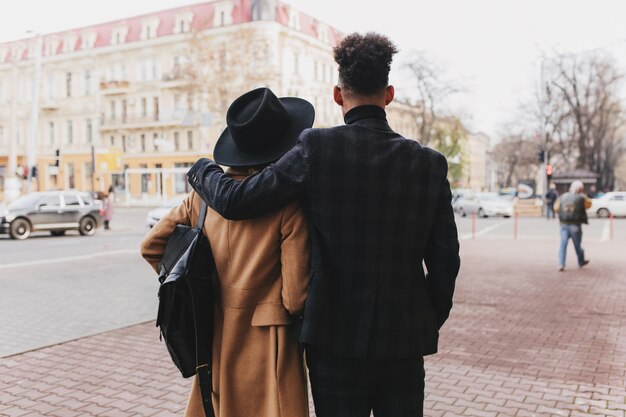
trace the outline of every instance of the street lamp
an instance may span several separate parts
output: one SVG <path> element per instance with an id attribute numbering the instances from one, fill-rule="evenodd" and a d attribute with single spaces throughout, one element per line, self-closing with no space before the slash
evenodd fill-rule
<path id="1" fill-rule="evenodd" d="M 37 141 L 38 135 L 39 107 L 39 88 L 41 68 L 42 48 L 42 38 L 41 34 L 29 31 L 26 33 L 35 34 L 34 66 L 34 73 L 32 83 L 31 123 L 29 136 L 27 144 L 27 169 L 28 167 L 26 190 L 28 194 L 31 190 L 31 179 L 34 172 L 33 168 L 36 164 Z"/>

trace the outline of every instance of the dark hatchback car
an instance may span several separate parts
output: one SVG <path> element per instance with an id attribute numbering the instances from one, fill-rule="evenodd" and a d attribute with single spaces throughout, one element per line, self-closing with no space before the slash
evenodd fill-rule
<path id="1" fill-rule="evenodd" d="M 81 235 L 90 236 L 94 234 L 103 221 L 100 214 L 101 202 L 93 199 L 89 193 L 69 190 L 63 191 L 36 192 L 20 197 L 5 208 L 0 210 L 0 233 L 8 234 L 14 239 L 27 239 L 33 231 L 48 231 L 54 236 L 59 236 L 70 230 L 77 230 Z"/>

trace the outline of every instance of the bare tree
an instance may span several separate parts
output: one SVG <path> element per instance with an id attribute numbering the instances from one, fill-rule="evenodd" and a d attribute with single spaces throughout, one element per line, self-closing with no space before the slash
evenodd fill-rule
<path id="1" fill-rule="evenodd" d="M 438 119 L 442 115 L 446 100 L 451 95 L 460 91 L 451 81 L 445 79 L 443 70 L 423 51 L 413 51 L 405 63 L 403 67 L 410 75 L 412 79 L 411 90 L 415 91 L 417 103 L 415 103 L 419 109 L 417 120 L 419 136 L 418 140 L 424 145 L 428 145 L 436 131 L 435 127 Z"/>
<path id="2" fill-rule="evenodd" d="M 562 159 L 567 168 L 576 168 L 589 170 L 600 175 L 598 183 L 599 188 L 613 188 L 615 183 L 615 170 L 619 160 L 626 150 L 622 133 L 619 128 L 624 121 L 624 113 L 618 93 L 623 74 L 618 72 L 614 63 L 610 57 L 600 53 L 576 55 L 557 55 L 547 60 L 547 76 L 542 88 L 545 92 L 538 106 L 543 116 L 543 131 L 547 147 L 560 145 Z"/>

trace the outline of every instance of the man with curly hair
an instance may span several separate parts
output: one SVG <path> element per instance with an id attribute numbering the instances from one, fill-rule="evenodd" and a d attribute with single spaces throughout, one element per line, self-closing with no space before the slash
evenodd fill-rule
<path id="1" fill-rule="evenodd" d="M 302 202 L 310 224 L 311 238 L 311 278 L 299 337 L 305 348 L 317 417 L 337 416 L 366 417 L 373 411 L 375 416 L 423 416 L 424 382 L 423 356 L 437 352 L 438 332 L 450 313 L 457 272 L 460 266 L 458 237 L 452 209 L 446 159 L 440 154 L 394 132 L 387 123 L 385 108 L 394 98 L 394 89 L 387 81 L 396 47 L 387 37 L 373 33 L 354 33 L 344 38 L 333 51 L 339 70 L 339 81 L 333 92 L 334 100 L 343 110 L 345 125 L 324 129 L 308 129 L 301 134 L 297 145 L 278 161 L 242 182 L 227 178 L 217 164 L 207 159 L 200 159 L 188 173 L 190 184 L 212 208 L 228 219 L 243 219 L 263 215 L 299 198 Z"/>

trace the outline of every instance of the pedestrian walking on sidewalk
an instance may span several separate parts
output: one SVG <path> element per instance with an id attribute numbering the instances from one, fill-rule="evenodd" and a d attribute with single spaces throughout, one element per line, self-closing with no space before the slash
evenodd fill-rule
<path id="1" fill-rule="evenodd" d="M 437 352 L 438 332 L 450 313 L 456 277 L 459 269 L 459 247 L 447 174 L 447 162 L 443 155 L 393 131 L 387 121 L 385 108 L 394 99 L 394 87 L 388 84 L 388 75 L 396 47 L 387 37 L 373 33 L 363 35 L 356 33 L 345 37 L 333 51 L 339 70 L 339 81 L 333 92 L 333 99 L 343 110 L 345 125 L 323 129 L 307 129 L 301 134 L 297 145 L 278 161 L 244 181 L 237 181 L 224 174 L 218 164 L 207 159 L 200 159 L 188 173 L 190 184 L 211 207 L 227 218 L 242 219 L 265 215 L 292 201 L 302 200 L 311 230 L 311 277 L 300 339 L 304 344 L 317 417 L 347 416 L 368 417 L 373 409 L 375 416 L 423 416 L 424 384 L 423 356 Z"/>
<path id="2" fill-rule="evenodd" d="M 545 196 L 546 206 L 546 215 L 548 220 L 555 218 L 555 214 L 554 205 L 558 197 L 558 193 L 556 189 L 556 185 L 553 183 L 551 183 L 548 191 Z"/>
<path id="3" fill-rule="evenodd" d="M 308 394 L 302 352 L 294 335 L 294 325 L 301 321 L 309 278 L 310 250 L 308 226 L 299 201 L 279 206 L 259 218 L 239 222 L 227 220 L 209 208 L 204 223 L 204 230 L 213 252 L 219 278 L 219 292 L 215 312 L 212 365 L 215 415 L 219 417 L 308 417 Z M 219 164 L 229 166 L 226 177 L 239 183 L 280 157 L 295 145 L 299 132 L 313 125 L 314 109 L 310 103 L 298 98 L 278 98 L 267 87 L 248 92 L 233 102 L 227 112 L 227 127 L 216 143 L 214 157 Z M 181 205 L 173 209 L 148 232 L 141 245 L 141 254 L 155 269 L 164 252 L 167 241 L 177 224 L 195 225 L 201 206 L 201 198 L 193 191 Z M 204 416 L 197 376 L 195 376 L 185 413 L 186 417 Z"/>
<path id="4" fill-rule="evenodd" d="M 104 223 L 104 230 L 110 230 L 110 222 L 112 219 L 113 213 L 114 211 L 112 198 L 111 194 L 100 192 L 100 198 L 103 203 L 102 207 L 99 214 L 103 217 Z"/>
<path id="5" fill-rule="evenodd" d="M 560 226 L 560 243 L 558 255 L 559 271 L 564 271 L 566 260 L 567 245 L 571 238 L 577 255 L 579 268 L 589 263 L 589 260 L 585 258 L 585 254 L 582 245 L 582 224 L 588 224 L 588 220 L 586 210 L 591 207 L 592 202 L 584 193 L 584 186 L 582 182 L 577 180 L 572 183 L 569 191 L 561 196 L 555 203 L 555 209 L 559 212 Z"/>

